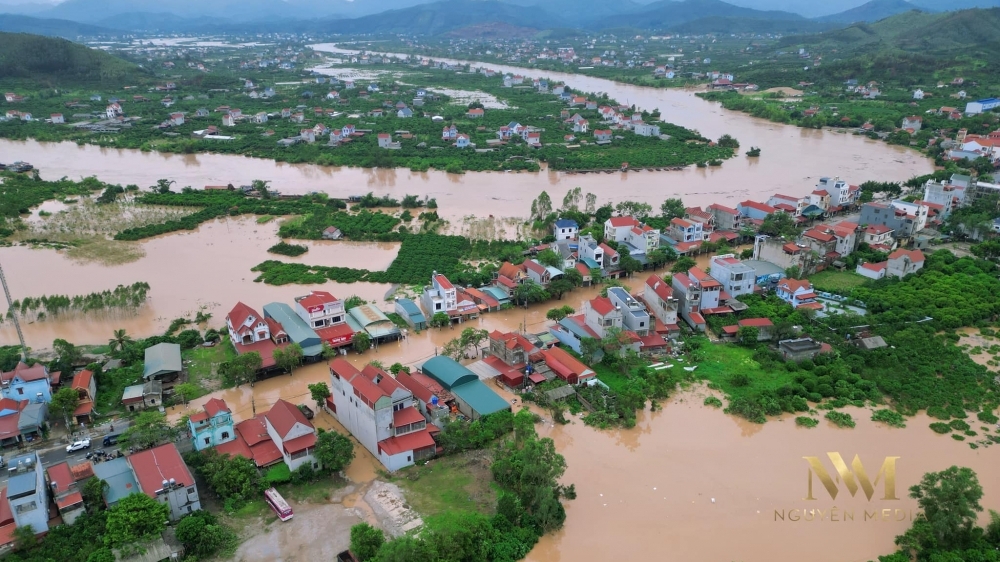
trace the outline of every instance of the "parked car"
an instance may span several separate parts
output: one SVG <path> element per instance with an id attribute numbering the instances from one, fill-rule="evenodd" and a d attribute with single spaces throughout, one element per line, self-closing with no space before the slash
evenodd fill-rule
<path id="1" fill-rule="evenodd" d="M 85 439 L 76 441 L 66 447 L 67 453 L 78 451 L 84 449 L 90 449 L 90 439 Z"/>

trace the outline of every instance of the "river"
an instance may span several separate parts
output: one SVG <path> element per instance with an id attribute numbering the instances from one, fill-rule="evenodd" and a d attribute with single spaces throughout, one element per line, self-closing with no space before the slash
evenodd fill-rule
<path id="1" fill-rule="evenodd" d="M 929 432 L 926 417 L 913 418 L 905 430 L 876 427 L 864 412 L 856 412 L 857 430 L 841 430 L 824 423 L 814 430 L 798 429 L 790 419 L 754 426 L 702 406 L 698 394 L 681 394 L 660 412 L 643 414 L 636 429 L 600 432 L 575 421 L 559 428 L 544 424 L 539 431 L 553 438 L 570 466 L 564 481 L 575 483 L 580 497 L 569 503 L 565 530 L 544 538 L 528 559 L 537 562 L 608 559 L 770 561 L 806 557 L 821 561 L 862 561 L 893 550 L 892 539 L 908 522 L 851 522 L 774 522 L 773 509 L 803 508 L 808 470 L 802 458 L 839 450 L 847 459 L 859 452 L 872 475 L 884 456 L 899 456 L 898 495 L 925 472 L 959 464 L 976 468 L 986 492 L 985 505 L 995 508 L 1000 467 L 993 449 L 970 450 L 967 445 Z M 556 201 L 575 185 L 598 195 L 600 202 L 636 199 L 658 205 L 666 197 L 681 196 L 688 205 L 729 204 L 782 192 L 801 195 L 811 190 L 820 176 L 839 176 L 855 184 L 869 179 L 900 180 L 931 171 L 931 163 L 916 152 L 849 135 L 777 125 L 725 110 L 682 91 L 626 86 L 599 79 L 544 72 L 579 89 L 604 92 L 621 101 L 663 111 L 664 118 L 715 138 L 726 132 L 763 150 L 761 159 L 734 158 L 720 168 L 604 175 L 576 175 L 552 172 L 450 174 L 295 165 L 228 155 L 173 155 L 58 143 L 0 141 L 0 161 L 26 160 L 38 166 L 44 179 L 95 175 L 106 181 L 147 186 L 164 177 L 192 186 L 267 179 L 282 192 L 297 193 L 320 190 L 339 197 L 372 191 L 397 197 L 409 193 L 436 197 L 444 215 L 455 222 L 465 215 L 525 216 L 532 198 L 547 189 Z M 133 317 L 36 322 L 24 327 L 30 347 L 45 348 L 58 336 L 79 343 L 105 343 L 115 328 L 125 328 L 135 337 L 158 333 L 173 318 L 204 309 L 215 314 L 209 325 L 218 326 L 237 299 L 258 307 L 306 293 L 312 286 L 269 287 L 255 282 L 250 267 L 271 256 L 265 249 L 276 241 L 276 223 L 259 225 L 250 217 L 209 222 L 195 230 L 142 241 L 146 256 L 135 262 L 113 267 L 73 262 L 59 252 L 18 247 L 0 247 L 0 255 L 14 298 L 47 294 L 80 294 L 138 281 L 151 283 L 149 304 Z M 240 420 L 269 407 L 278 396 L 303 403 L 308 383 L 326 379 L 324 365 L 313 365 L 250 387 L 220 391 Z M 396 245 L 311 242 L 308 254 L 287 261 L 384 269 L 396 254 Z M 457 333 L 457 329 L 419 333 L 351 359 L 412 364 L 426 358 Z M 545 307 L 488 314 L 474 324 L 485 329 L 543 329 Z M 381 302 L 384 284 L 321 285 L 343 299 L 352 294 Z M 361 455 L 348 473 L 357 481 L 375 477 L 371 456 Z M 842 509 L 863 510 L 870 502 L 844 495 L 835 504 Z M 596 291 L 586 288 L 566 297 L 565 303 L 578 307 Z M 17 341 L 8 322 L 0 326 L 0 344 Z M 869 504 L 910 509 L 913 501 L 881 502 L 876 498 Z M 820 495 L 819 508 L 828 509 L 834 504 Z M 325 414 L 319 414 L 324 425 L 336 426 Z"/>

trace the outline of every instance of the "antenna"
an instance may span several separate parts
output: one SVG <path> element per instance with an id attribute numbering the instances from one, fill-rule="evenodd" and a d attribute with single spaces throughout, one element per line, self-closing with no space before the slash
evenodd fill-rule
<path id="1" fill-rule="evenodd" d="M 15 310 L 14 312 L 13 303 L 3 271 L 2 266 L 0 266 L 0 279 L 7 302 L 9 310 L 9 314 L 15 327 L 19 340 L 21 348 L 21 357 L 22 361 L 27 361 L 27 351 L 22 331 Z"/>

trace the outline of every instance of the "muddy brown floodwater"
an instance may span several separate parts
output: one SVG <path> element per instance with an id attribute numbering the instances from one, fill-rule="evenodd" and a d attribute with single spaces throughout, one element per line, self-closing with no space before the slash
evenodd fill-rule
<path id="1" fill-rule="evenodd" d="M 564 481 L 575 484 L 579 497 L 568 503 L 565 529 L 543 539 L 528 559 L 537 562 L 564 562 L 580 560 L 776 561 L 804 558 L 820 561 L 864 561 L 893 550 L 893 537 L 907 527 L 909 521 L 864 521 L 864 510 L 899 509 L 904 515 L 914 508 L 912 500 L 885 501 L 840 493 L 834 503 L 817 482 L 816 501 L 806 502 L 808 469 L 803 458 L 838 451 L 847 459 L 859 453 L 871 475 L 886 456 L 899 456 L 896 488 L 899 496 L 924 473 L 957 464 L 975 468 L 985 489 L 984 506 L 996 509 L 1000 470 L 995 448 L 975 450 L 929 430 L 926 416 L 912 418 L 905 429 L 884 428 L 870 422 L 868 411 L 853 411 L 858 428 L 844 431 L 823 421 L 817 429 L 798 429 L 791 418 L 754 426 L 701 405 L 704 391 L 680 393 L 658 413 L 644 413 L 632 430 L 596 431 L 576 419 L 568 426 L 541 425 L 540 433 L 553 438 L 569 465 Z M 96 176 L 107 181 L 144 186 L 166 177 L 191 186 L 268 179 L 279 190 L 295 194 L 319 189 L 339 197 L 372 191 L 399 197 L 407 193 L 434 196 L 449 219 L 470 215 L 523 216 L 539 191 L 548 190 L 556 199 L 574 185 L 596 194 L 601 202 L 633 198 L 657 205 L 666 197 L 681 196 L 688 205 L 734 204 L 747 198 L 762 199 L 775 192 L 806 193 L 821 175 L 838 175 L 856 184 L 869 179 L 900 180 L 931 171 L 931 163 L 916 152 L 853 136 L 775 124 L 724 110 L 682 91 L 632 87 L 588 77 L 535 72 L 648 109 L 660 108 L 665 119 L 715 138 L 726 132 L 763 151 L 760 159 L 735 158 L 719 168 L 664 172 L 577 175 L 551 172 L 447 174 L 283 164 L 228 155 L 172 155 L 74 145 L 0 140 L 0 161 L 26 160 L 39 167 L 44 178 Z M 276 241 L 276 224 L 258 225 L 251 217 L 208 222 L 192 232 L 176 233 L 144 241 L 145 257 L 133 263 L 111 267 L 73 262 L 59 252 L 18 247 L 0 248 L 0 255 L 14 298 L 47 294 L 81 294 L 144 280 L 151 285 L 149 304 L 133 317 L 69 319 L 25 325 L 25 335 L 32 348 L 47 348 L 56 337 L 79 343 L 105 343 L 113 329 L 126 328 L 135 338 L 161 332 L 171 319 L 204 309 L 214 314 L 209 326 L 221 326 L 230 307 L 239 299 L 257 308 L 270 301 L 287 301 L 316 287 L 295 285 L 277 287 L 254 283 L 250 267 L 272 257 L 265 250 Z M 324 364 L 314 364 L 255 385 L 212 393 L 225 399 L 239 420 L 269 408 L 280 397 L 299 404 L 309 401 L 308 384 L 329 378 Z M 315 264 L 385 269 L 398 251 L 395 244 L 307 242 L 311 250 L 302 257 L 280 259 Z M 431 356 L 461 328 L 427 331 L 348 359 L 359 364 L 375 359 L 412 365 Z M 546 306 L 488 314 L 471 325 L 485 328 L 543 330 Z M 381 303 L 387 285 L 325 283 L 322 288 L 342 298 L 355 294 Z M 355 483 L 372 482 L 378 467 L 371 455 L 357 446 L 358 456 L 347 472 Z M 825 521 L 774 521 L 774 510 L 824 509 Z M 578 308 L 597 291 L 584 288 L 563 301 Z M 0 344 L 17 342 L 11 326 L 0 324 Z M 205 402 L 209 396 L 169 412 L 174 419 Z M 319 413 L 316 425 L 343 430 L 328 414 Z M 843 511 L 854 511 L 855 521 L 843 521 Z M 838 522 L 829 521 L 832 507 L 837 506 Z"/>

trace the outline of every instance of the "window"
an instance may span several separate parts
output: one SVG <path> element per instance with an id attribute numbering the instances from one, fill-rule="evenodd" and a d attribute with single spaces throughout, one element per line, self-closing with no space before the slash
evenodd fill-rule
<path id="1" fill-rule="evenodd" d="M 187 493 L 190 494 L 194 494 L 196 490 L 195 491 L 195 487 L 192 486 L 192 487 L 187 488 Z"/>
<path id="2" fill-rule="evenodd" d="M 204 441 L 206 445 L 210 444 L 210 438 L 206 437 L 205 439 L 204 437 Z"/>
<path id="3" fill-rule="evenodd" d="M 23 395 L 24 394 L 23 389 L 22 387 L 18 387 L 17 390 L 19 395 Z"/>
<path id="4" fill-rule="evenodd" d="M 408 454 L 407 459 L 408 462 L 412 462 L 412 457 L 413 456 L 409 455 Z"/>
<path id="5" fill-rule="evenodd" d="M 191 506 L 187 506 L 186 509 L 188 513 L 190 513 L 192 512 L 192 508 Z"/>
<path id="6" fill-rule="evenodd" d="M 639 323 L 639 327 L 644 327 L 645 324 L 644 321 L 640 321 Z"/>
<path id="7" fill-rule="evenodd" d="M 320 327 L 324 326 L 325 322 L 322 320 L 318 320 L 314 322 L 314 327 Z"/>
<path id="8" fill-rule="evenodd" d="M 228 431 L 221 433 L 221 438 L 224 439 L 229 439 L 230 437 L 230 435 Z"/>
<path id="9" fill-rule="evenodd" d="M 331 321 L 333 323 L 338 323 L 342 321 L 342 317 L 338 316 L 334 316 Z"/>
<path id="10" fill-rule="evenodd" d="M 435 303 L 435 310 L 441 310 L 441 303 Z"/>

